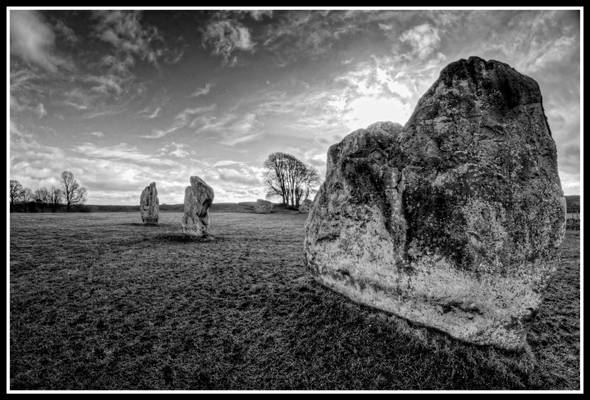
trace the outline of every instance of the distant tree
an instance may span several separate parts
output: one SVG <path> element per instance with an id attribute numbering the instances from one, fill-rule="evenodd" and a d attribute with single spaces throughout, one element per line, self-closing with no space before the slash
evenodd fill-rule
<path id="1" fill-rule="evenodd" d="M 305 164 L 292 155 L 279 152 L 275 152 L 270 155 L 264 163 L 266 171 L 265 182 L 267 189 L 267 197 L 280 196 L 283 204 L 291 207 L 298 208 L 303 200 L 307 198 L 315 189 L 315 185 L 319 184 L 319 174 L 314 168 Z"/>
<path id="2" fill-rule="evenodd" d="M 41 210 L 44 211 L 46 207 L 50 204 L 50 190 L 44 187 L 41 187 L 35 191 L 34 194 L 35 201 Z"/>
<path id="3" fill-rule="evenodd" d="M 29 188 L 24 188 L 23 195 L 22 199 L 24 204 L 24 212 L 31 211 L 31 208 L 32 210 L 31 204 L 35 199 L 34 192 Z"/>
<path id="4" fill-rule="evenodd" d="M 55 187 L 56 186 L 52 186 L 49 190 L 49 203 L 51 206 L 53 211 L 55 212 L 59 207 L 62 201 L 63 197 L 63 193 L 60 189 Z"/>
<path id="5" fill-rule="evenodd" d="M 317 186 L 320 182 L 319 172 L 314 168 L 308 165 L 305 175 L 303 176 L 302 183 L 299 189 L 296 194 L 297 196 L 296 201 L 298 206 L 310 197 L 309 196 L 317 191 Z"/>
<path id="6" fill-rule="evenodd" d="M 35 191 L 34 194 L 35 201 L 45 204 L 49 204 L 50 202 L 50 190 L 44 187 L 41 187 Z"/>
<path id="7" fill-rule="evenodd" d="M 10 202 L 11 210 L 13 210 L 16 202 L 22 201 L 24 194 L 24 189 L 20 182 L 16 180 L 10 180 L 10 190 L 9 194 L 10 198 Z"/>
<path id="8" fill-rule="evenodd" d="M 86 189 L 79 184 L 72 173 L 68 171 L 64 171 L 61 175 L 63 190 L 63 197 L 65 201 L 67 211 L 70 211 L 72 205 L 76 205 L 83 204 L 86 200 Z"/>

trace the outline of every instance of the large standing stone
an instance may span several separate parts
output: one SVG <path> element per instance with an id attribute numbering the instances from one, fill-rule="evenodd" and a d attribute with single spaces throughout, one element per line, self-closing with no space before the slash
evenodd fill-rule
<path id="1" fill-rule="evenodd" d="M 544 112 L 538 83 L 503 63 L 473 57 L 450 64 L 421 99 L 405 127 L 382 122 L 354 132 L 329 149 L 326 180 L 320 189 L 306 223 L 305 254 L 308 266 L 319 281 L 357 301 L 391 312 L 415 322 L 442 330 L 457 338 L 477 344 L 489 344 L 508 349 L 522 348 L 526 342 L 527 326 L 542 300 L 543 292 L 556 267 L 555 258 L 564 234 L 565 204 L 557 170 L 556 149 Z"/>
<path id="2" fill-rule="evenodd" d="M 209 216 L 208 210 L 211 205 L 214 198 L 214 190 L 200 178 L 196 176 L 191 176 L 190 181 L 191 185 L 186 187 L 185 191 L 184 206 L 184 213 L 182 221 L 182 229 L 185 234 L 201 237 L 208 236 Z"/>
<path id="3" fill-rule="evenodd" d="M 258 199 L 255 204 L 254 207 L 254 211 L 257 213 L 262 213 L 266 214 L 271 213 L 273 206 L 273 204 L 269 201 Z"/>
<path id="4" fill-rule="evenodd" d="M 141 194 L 140 199 L 140 212 L 143 224 L 150 224 L 154 225 L 158 223 L 159 211 L 159 203 L 156 186 L 156 182 L 152 182 L 150 185 L 145 187 Z"/>

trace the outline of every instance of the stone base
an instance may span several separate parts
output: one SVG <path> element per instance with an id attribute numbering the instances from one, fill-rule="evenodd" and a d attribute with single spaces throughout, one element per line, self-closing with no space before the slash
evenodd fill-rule
<path id="1" fill-rule="evenodd" d="M 310 271 L 318 282 L 356 302 L 388 312 L 416 323 L 442 331 L 457 339 L 479 345 L 491 345 L 508 350 L 522 350 L 526 345 L 526 337 L 529 324 L 542 300 L 540 293 L 534 289 L 545 286 L 546 282 L 532 284 L 537 276 L 548 276 L 556 264 L 531 264 L 528 269 L 531 273 L 501 277 L 497 275 L 456 270 L 443 260 L 412 264 L 405 267 L 389 265 L 381 259 L 374 263 L 365 259 L 352 259 L 324 248 L 322 253 L 316 252 Z"/>
<path id="2" fill-rule="evenodd" d="M 158 218 L 144 218 L 143 221 L 144 224 L 147 225 L 158 225 Z"/>
<path id="3" fill-rule="evenodd" d="M 189 230 L 183 230 L 182 233 L 185 237 L 195 241 L 205 241 L 203 242 L 211 241 L 215 240 L 215 237 L 211 235 L 207 234 L 200 234 L 196 232 Z"/>
<path id="4" fill-rule="evenodd" d="M 187 224 L 181 224 L 182 228 L 182 233 L 188 236 L 197 237 L 205 237 L 209 236 L 209 235 L 206 230 L 205 226 L 197 223 L 193 224 L 189 223 Z"/>

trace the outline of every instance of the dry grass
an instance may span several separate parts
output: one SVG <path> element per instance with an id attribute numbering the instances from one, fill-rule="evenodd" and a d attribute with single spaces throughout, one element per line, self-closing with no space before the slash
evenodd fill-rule
<path id="1" fill-rule="evenodd" d="M 564 245 L 562 266 L 551 287 L 530 334 L 531 354 L 515 354 L 460 343 L 439 332 L 412 325 L 395 317 L 353 303 L 313 282 L 303 265 L 302 250 L 304 215 L 213 213 L 211 233 L 217 238 L 209 242 L 187 241 L 179 232 L 180 213 L 162 213 L 160 227 L 141 226 L 138 213 L 100 213 L 92 214 L 11 214 L 10 311 L 10 389 L 511 389 L 579 389 L 579 232 L 568 232 Z"/>

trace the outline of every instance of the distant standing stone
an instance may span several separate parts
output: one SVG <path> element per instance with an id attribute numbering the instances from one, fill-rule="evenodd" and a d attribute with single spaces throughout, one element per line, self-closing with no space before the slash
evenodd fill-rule
<path id="1" fill-rule="evenodd" d="M 270 201 L 262 200 L 263 199 L 258 199 L 254 207 L 255 212 L 257 213 L 266 214 L 271 213 L 273 205 Z"/>
<path id="2" fill-rule="evenodd" d="M 140 199 L 140 212 L 142 220 L 144 224 L 156 225 L 158 223 L 159 211 L 159 203 L 156 186 L 156 182 L 152 182 L 150 185 L 145 187 L 141 194 Z"/>
<path id="3" fill-rule="evenodd" d="M 190 181 L 191 185 L 186 187 L 185 191 L 184 206 L 184 213 L 182 221 L 182 231 L 186 234 L 194 236 L 203 237 L 208 236 L 209 216 L 208 210 L 211 205 L 214 198 L 214 190 L 200 178 L 196 176 L 191 176 Z"/>

